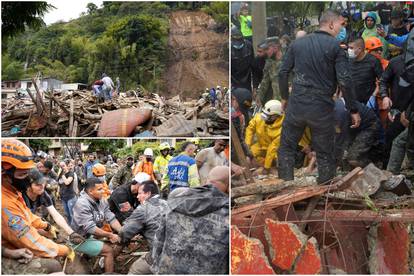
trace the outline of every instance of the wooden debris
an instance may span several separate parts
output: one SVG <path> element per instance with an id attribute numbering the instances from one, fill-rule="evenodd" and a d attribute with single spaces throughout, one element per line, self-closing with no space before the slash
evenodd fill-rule
<path id="1" fill-rule="evenodd" d="M 165 136 L 163 125 L 174 116 L 181 116 L 186 119 L 182 122 L 187 126 L 186 133 L 170 131 L 168 136 L 179 136 L 183 134 L 194 136 L 228 136 L 229 132 L 228 119 L 228 113 L 213 109 L 205 102 L 198 102 L 194 100 L 187 102 L 183 102 L 178 95 L 168 100 L 156 94 L 152 94 L 142 88 L 138 91 L 130 91 L 107 102 L 101 102 L 89 91 L 58 92 L 54 91 L 43 92 L 38 90 L 35 85 L 36 95 L 29 91 L 30 98 L 21 99 L 17 98 L 2 100 L 2 136 L 7 137 L 17 136 L 30 137 L 49 137 L 53 136 L 66 137 L 92 137 L 96 136 L 103 115 L 108 112 L 121 109 L 136 108 L 152 109 L 152 117 L 149 124 L 132 132 L 131 136 L 137 135 L 141 132 L 146 131 L 152 132 L 154 136 Z M 26 127 L 34 124 L 29 121 L 30 114 L 45 117 L 46 125 L 36 124 L 35 128 Z M 45 105 L 45 100 L 49 100 L 49 104 Z"/>

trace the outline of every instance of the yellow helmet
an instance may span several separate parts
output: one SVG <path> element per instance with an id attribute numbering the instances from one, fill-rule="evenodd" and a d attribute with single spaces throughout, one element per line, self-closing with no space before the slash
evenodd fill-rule
<path id="1" fill-rule="evenodd" d="M 95 164 L 92 169 L 92 173 L 96 176 L 104 176 L 106 174 L 106 170 L 105 166 L 99 163 L 97 164 Z"/>
<path id="2" fill-rule="evenodd" d="M 3 139 L 1 143 L 2 145 L 2 162 L 9 163 L 17 169 L 30 169 L 35 167 L 34 159 L 33 154 L 30 148 L 22 142 L 18 140 L 14 139 Z"/>
<path id="3" fill-rule="evenodd" d="M 198 138 L 191 138 L 188 140 L 196 145 L 199 145 L 200 139 Z"/>
<path id="4" fill-rule="evenodd" d="M 162 151 L 168 149 L 170 149 L 170 146 L 168 142 L 163 142 L 165 143 L 161 143 L 159 147 L 159 150 Z"/>

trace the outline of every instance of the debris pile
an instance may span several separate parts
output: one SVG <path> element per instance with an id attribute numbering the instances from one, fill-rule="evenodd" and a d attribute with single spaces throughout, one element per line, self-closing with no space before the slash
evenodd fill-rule
<path id="1" fill-rule="evenodd" d="M 412 274 L 414 270 L 414 232 L 412 227 L 414 222 L 414 199 L 411 182 L 403 175 L 395 176 L 370 164 L 363 169 L 357 168 L 345 175 L 339 176 L 326 185 L 318 185 L 314 177 L 300 177 L 293 181 L 284 181 L 276 178 L 263 180 L 248 179 L 248 184 L 232 188 L 232 245 L 231 274 Z"/>
<path id="2" fill-rule="evenodd" d="M 130 91 L 107 102 L 101 102 L 89 91 L 57 92 L 45 92 L 43 97 L 36 86 L 36 96 L 28 91 L 30 98 L 13 98 L 2 101 L 2 137 L 18 136 L 29 137 L 114 137 L 181 136 L 193 136 L 197 137 L 212 136 L 228 136 L 228 110 L 221 111 L 210 107 L 209 103 L 202 99 L 182 102 L 179 96 L 167 100 L 154 93 L 142 93 L 142 91 Z"/>

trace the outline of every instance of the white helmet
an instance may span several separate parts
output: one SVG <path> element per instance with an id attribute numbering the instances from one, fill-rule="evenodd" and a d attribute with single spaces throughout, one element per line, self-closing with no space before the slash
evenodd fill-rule
<path id="1" fill-rule="evenodd" d="M 146 148 L 144 151 L 144 155 L 147 156 L 153 156 L 153 150 L 150 148 Z"/>
<path id="2" fill-rule="evenodd" d="M 280 101 L 276 100 L 269 100 L 264 106 L 262 110 L 263 113 L 268 116 L 275 115 L 282 115 L 283 111 L 282 110 L 282 106 Z"/>
<path id="3" fill-rule="evenodd" d="M 135 175 L 134 180 L 139 183 L 143 183 L 143 182 L 151 180 L 151 178 L 148 174 L 143 172 L 140 172 Z"/>
<path id="4" fill-rule="evenodd" d="M 221 89 L 221 86 L 219 85 L 217 85 L 217 89 Z"/>

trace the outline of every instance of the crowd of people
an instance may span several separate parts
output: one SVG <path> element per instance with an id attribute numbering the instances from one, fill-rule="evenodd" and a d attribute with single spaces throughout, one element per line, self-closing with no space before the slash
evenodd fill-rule
<path id="1" fill-rule="evenodd" d="M 258 44 L 254 52 L 251 41 L 252 33 L 245 30 L 254 22 L 247 5 L 241 7 L 239 27 L 233 26 L 231 30 L 231 76 L 232 82 L 231 105 L 231 119 L 239 138 L 244 152 L 252 167 L 261 167 L 264 174 L 277 171 L 278 177 L 287 180 L 294 180 L 294 168 L 305 167 L 307 172 L 318 173 L 318 183 L 328 183 L 336 174 L 337 167 L 345 171 L 357 166 L 364 167 L 370 163 L 396 174 L 401 172 L 403 161 L 407 156 L 407 166 L 414 168 L 414 13 L 412 5 L 401 9 L 399 1 L 392 5 L 381 3 L 371 11 L 325 10 L 319 18 L 319 29 L 310 33 L 298 28 L 290 35 L 268 37 Z M 358 22 L 363 24 L 362 30 L 354 28 Z"/>
<path id="2" fill-rule="evenodd" d="M 228 100 L 229 98 L 229 90 L 227 87 L 223 87 L 223 88 L 219 85 L 217 85 L 216 88 L 213 87 L 209 89 L 208 86 L 205 90 L 200 97 L 200 99 L 201 99 L 209 103 L 210 103 L 211 107 L 221 110 L 223 110 L 227 108 L 229 104 Z"/>
<path id="3" fill-rule="evenodd" d="M 150 250 L 130 265 L 129 274 L 227 274 L 229 269 L 228 257 L 229 251 L 229 181 L 228 140 L 216 139 L 210 147 L 200 148 L 199 140 L 195 139 L 185 142 L 182 146 L 182 151 L 178 152 L 166 142 L 160 143 L 158 149 L 146 148 L 141 155 L 117 159 L 106 156 L 98 160 L 95 154 L 88 154 L 86 160 L 54 157 L 43 154 L 36 155 L 24 142 L 13 139 L 2 139 L 2 272 L 8 274 L 20 274 L 27 270 L 33 274 L 42 273 L 62 272 L 62 262 L 69 263 L 77 256 L 97 257 L 105 273 L 115 272 L 114 261 L 117 255 L 140 235 L 147 241 Z M 65 232 L 62 239 L 59 230 Z M 155 150 L 159 151 L 159 156 L 154 155 Z M 59 211 L 63 205 L 64 215 Z"/>

